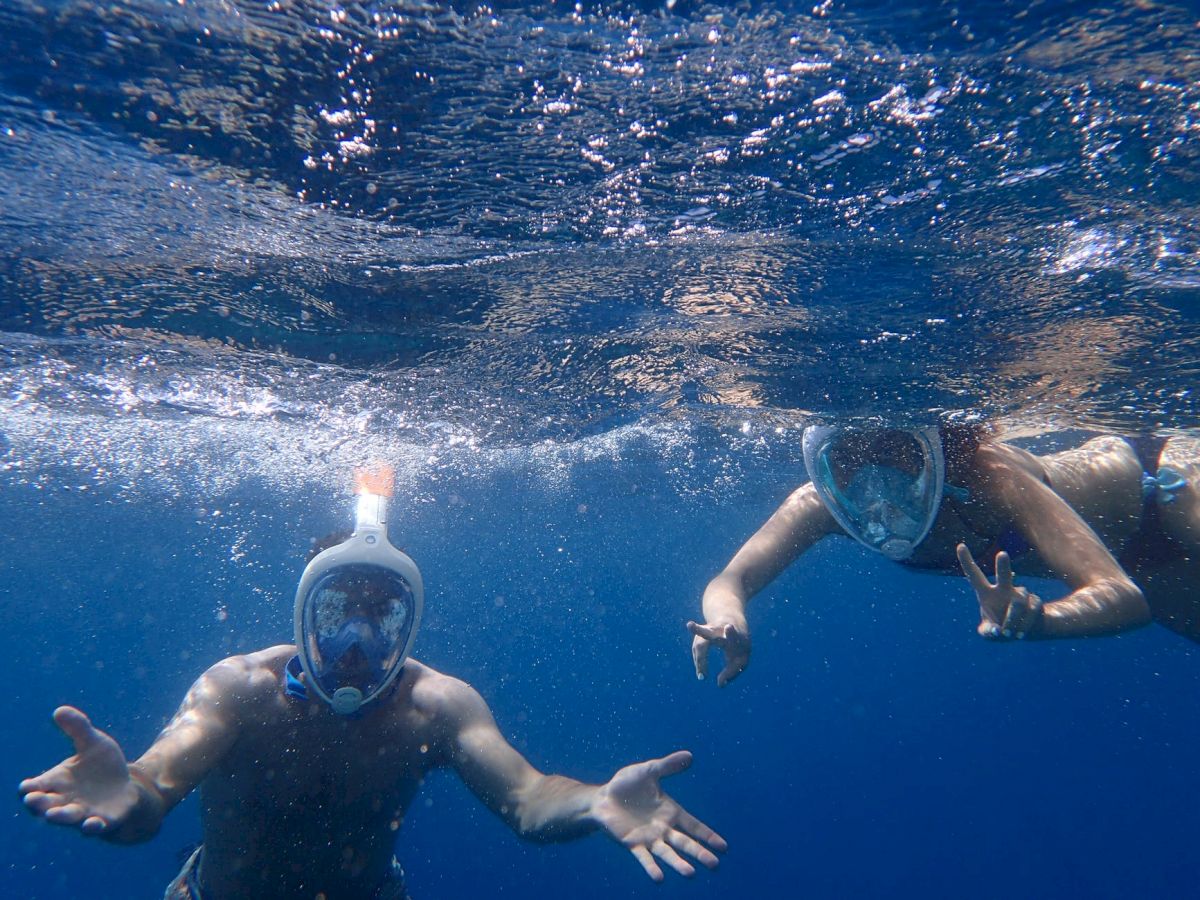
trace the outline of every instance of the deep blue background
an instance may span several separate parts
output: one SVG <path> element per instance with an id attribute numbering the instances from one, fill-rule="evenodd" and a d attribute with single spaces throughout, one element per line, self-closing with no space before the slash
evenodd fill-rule
<path id="1" fill-rule="evenodd" d="M 751 607 L 756 650 L 748 673 L 724 691 L 693 678 L 683 623 L 696 613 L 703 584 L 789 491 L 791 473 L 762 471 L 721 500 L 677 497 L 651 450 L 548 472 L 531 463 L 447 480 L 396 502 L 392 533 L 423 568 L 428 590 L 426 618 L 415 656 L 477 685 L 515 745 L 542 769 L 600 781 L 623 763 L 685 747 L 695 751 L 695 766 L 667 784 L 673 795 L 724 835 L 731 846 L 718 871 L 654 887 L 625 853 L 601 837 L 546 849 L 521 844 L 447 773 L 426 784 L 402 830 L 399 851 L 416 897 L 717 896 L 1171 897 L 1188 893 L 1200 815 L 1191 799 L 1197 738 L 1197 652 L 1157 626 L 1109 640 L 995 646 L 975 637 L 973 602 L 966 581 L 911 574 L 835 538 L 816 548 L 765 592 Z M 345 523 L 346 503 L 320 485 L 288 497 L 249 483 L 220 498 L 142 496 L 137 504 L 97 489 L 80 493 L 65 469 L 43 489 L 6 485 L 0 495 L 6 575 L 0 625 L 8 636 L 0 677 L 9 687 L 2 770 L 11 785 L 58 759 L 67 748 L 48 717 L 57 703 L 78 703 L 133 754 L 144 749 L 199 671 L 226 654 L 288 639 L 291 592 L 307 538 Z M 9 897 L 155 897 L 177 868 L 177 851 L 200 837 L 196 803 L 184 802 L 154 842 L 117 849 L 32 820 L 14 799 L 0 835 L 0 858 Z"/>

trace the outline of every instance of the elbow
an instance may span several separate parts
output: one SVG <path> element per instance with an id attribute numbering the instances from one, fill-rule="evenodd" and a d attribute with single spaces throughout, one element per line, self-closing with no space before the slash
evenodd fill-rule
<path id="1" fill-rule="evenodd" d="M 1118 576 L 1094 583 L 1075 592 L 1070 596 L 1048 604 L 1043 609 L 1044 617 L 1038 635 L 1045 638 L 1095 637 L 1111 635 L 1140 628 L 1152 621 L 1150 608 L 1141 591 L 1127 576 Z"/>
<path id="2" fill-rule="evenodd" d="M 1142 627 L 1151 623 L 1153 618 L 1149 604 L 1140 588 L 1131 581 L 1127 581 L 1124 604 L 1128 622 L 1126 627 L 1131 629 Z"/>
<path id="3" fill-rule="evenodd" d="M 515 835 L 522 840 L 533 843 L 547 843 L 544 816 L 538 814 L 538 806 L 534 800 L 534 787 L 528 784 L 525 788 L 513 792 L 496 810 Z"/>
<path id="4" fill-rule="evenodd" d="M 1105 606 L 1107 611 L 1105 632 L 1114 633 L 1132 630 L 1148 625 L 1152 620 L 1151 610 L 1140 588 L 1127 577 L 1109 579 L 1097 593 L 1108 598 Z"/>
<path id="5" fill-rule="evenodd" d="M 524 841 L 535 843 L 542 843 L 546 842 L 541 837 L 540 823 L 527 806 L 519 801 L 513 802 L 512 806 L 505 805 L 500 808 L 501 815 L 517 837 Z"/>
<path id="6" fill-rule="evenodd" d="M 508 817 L 508 824 L 517 837 L 526 842 L 536 844 L 547 844 L 555 842 L 556 838 L 555 833 L 547 825 L 543 818 L 535 815 L 528 811 L 517 810 L 514 814 Z"/>

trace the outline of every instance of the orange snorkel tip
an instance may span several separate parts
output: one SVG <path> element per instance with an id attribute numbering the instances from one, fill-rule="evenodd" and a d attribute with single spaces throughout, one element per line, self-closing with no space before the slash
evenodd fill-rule
<path id="1" fill-rule="evenodd" d="M 395 480 L 395 472 L 393 467 L 387 464 L 379 463 L 354 470 L 354 495 L 371 494 L 382 497 L 389 498 L 393 496 Z"/>

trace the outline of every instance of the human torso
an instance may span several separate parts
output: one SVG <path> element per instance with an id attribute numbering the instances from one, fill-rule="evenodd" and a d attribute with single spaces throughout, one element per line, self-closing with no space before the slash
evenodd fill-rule
<path id="1" fill-rule="evenodd" d="M 1196 585 L 1200 584 L 1200 554 L 1172 535 L 1183 529 L 1163 529 L 1160 521 L 1163 511 L 1154 495 L 1144 501 L 1141 476 L 1145 470 L 1157 470 L 1157 459 L 1139 459 L 1129 444 L 1119 438 L 1104 436 L 1062 453 L 1039 457 L 1014 449 L 1014 463 L 1059 496 L 1083 519 L 1141 589 L 1156 621 L 1187 638 L 1200 641 L 1200 613 Z M 1009 552 L 1018 576 L 1059 577 L 1028 544 L 1011 518 L 997 511 L 976 479 L 968 479 L 971 483 L 964 500 L 947 494 L 934 526 L 907 564 L 914 568 L 955 575 L 960 572 L 955 553 L 956 544 L 964 541 L 982 567 L 991 572 L 998 551 Z"/>
<path id="2" fill-rule="evenodd" d="M 1172 558 L 1162 560 L 1137 575 L 1136 580 L 1150 606 L 1155 622 L 1193 641 L 1200 642 L 1200 604 L 1198 594 L 1200 583 L 1200 555 L 1193 553 L 1180 553 Z"/>
<path id="3" fill-rule="evenodd" d="M 394 692 L 360 719 L 337 716 L 322 701 L 296 699 L 280 689 L 248 710 L 234 746 L 201 786 L 205 846 L 200 877 L 213 898 L 284 898 L 324 896 L 328 900 L 372 898 L 390 872 L 393 845 L 405 813 L 427 770 L 438 763 L 433 720 L 414 700 L 414 687 L 433 672 L 411 660 Z M 271 663 L 279 677 L 289 654 L 283 651 Z"/>
<path id="4" fill-rule="evenodd" d="M 1118 438 L 1103 438 L 1065 452 L 1039 457 L 1006 444 L 1002 448 L 1012 478 L 1019 474 L 1029 480 L 1029 490 L 1045 488 L 1054 492 L 1088 524 L 1114 556 L 1119 556 L 1124 547 L 1139 536 L 1144 523 L 1141 489 L 1141 467 L 1129 447 Z M 913 555 L 910 564 L 915 568 L 958 574 L 957 543 L 965 543 L 983 567 L 990 570 L 999 551 L 1004 551 L 1019 564 L 1021 573 L 1040 577 L 1057 577 L 1027 540 L 1016 518 L 994 501 L 985 477 L 971 465 L 956 473 L 959 484 L 948 490 L 932 530 Z"/>

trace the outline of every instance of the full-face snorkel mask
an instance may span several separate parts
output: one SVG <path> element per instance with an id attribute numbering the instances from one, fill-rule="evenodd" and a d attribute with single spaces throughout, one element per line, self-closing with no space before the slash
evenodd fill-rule
<path id="1" fill-rule="evenodd" d="M 804 430 L 803 451 L 806 468 L 819 498 L 847 534 L 867 547 L 897 561 L 908 559 L 931 529 L 938 513 L 944 491 L 945 465 L 940 436 L 936 428 L 913 429 L 855 429 L 815 425 Z"/>
<path id="2" fill-rule="evenodd" d="M 387 536 L 387 500 L 391 493 L 391 472 L 380 477 L 360 475 L 357 481 L 356 528 L 349 539 L 316 555 L 304 570 L 298 586 L 295 605 L 295 642 L 308 687 L 340 714 L 349 715 L 385 693 L 399 675 L 415 638 L 423 608 L 423 586 L 419 570 L 411 558 L 391 545 Z"/>

